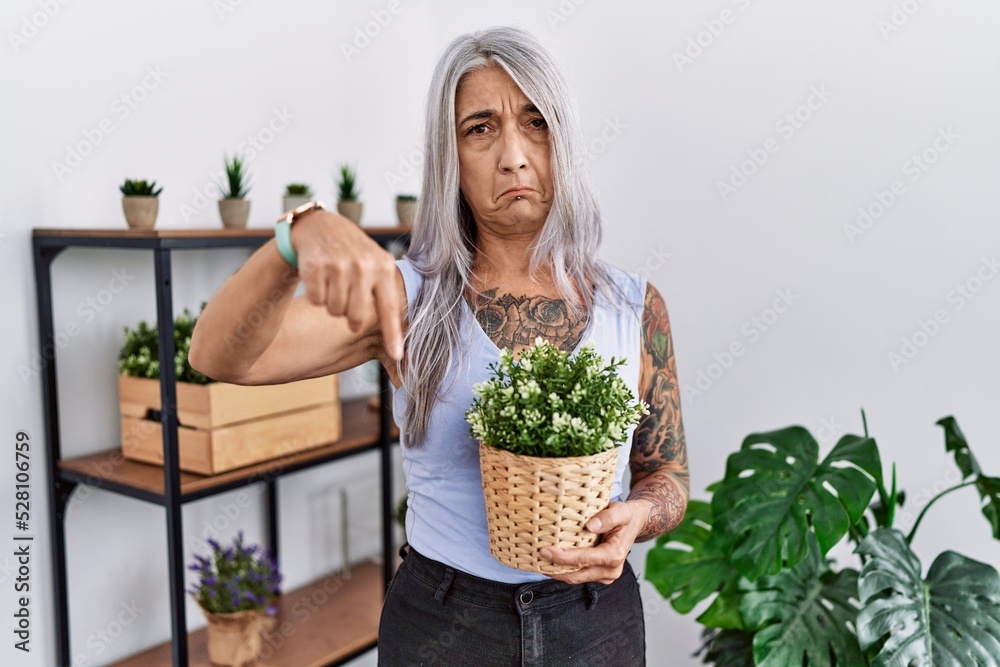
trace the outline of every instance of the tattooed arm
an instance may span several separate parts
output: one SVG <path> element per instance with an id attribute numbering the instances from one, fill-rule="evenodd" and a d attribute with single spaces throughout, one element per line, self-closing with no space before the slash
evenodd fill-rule
<path id="1" fill-rule="evenodd" d="M 651 539 L 677 526 L 686 511 L 689 490 L 686 448 L 680 412 L 680 394 L 677 382 L 670 329 L 666 308 L 659 293 L 651 284 L 647 284 L 642 323 L 642 352 L 639 388 L 640 395 L 650 406 L 649 414 L 642 417 L 634 432 L 630 461 L 632 484 L 629 498 L 624 502 L 613 502 L 587 522 L 588 529 L 601 534 L 603 540 L 596 546 L 571 549 L 546 547 L 541 550 L 542 556 L 554 562 L 582 566 L 576 572 L 549 575 L 570 584 L 591 581 L 610 583 L 620 577 L 629 552 L 635 542 Z"/>
<path id="2" fill-rule="evenodd" d="M 644 517 L 645 523 L 635 541 L 652 539 L 674 528 L 683 519 L 689 496 L 689 480 L 686 444 L 681 415 L 679 384 L 677 380 L 671 331 L 666 307 L 658 290 L 648 282 L 642 324 L 643 351 L 640 378 L 640 395 L 650 406 L 649 414 L 642 417 L 635 430 L 630 458 L 631 488 L 628 503 L 641 502 L 649 506 Z"/>

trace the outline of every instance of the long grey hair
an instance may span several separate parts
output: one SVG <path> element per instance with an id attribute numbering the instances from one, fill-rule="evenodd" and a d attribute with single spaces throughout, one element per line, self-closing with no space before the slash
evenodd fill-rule
<path id="1" fill-rule="evenodd" d="M 504 69 L 548 122 L 554 198 L 549 215 L 534 242 L 529 264 L 532 279 L 544 268 L 550 271 L 559 294 L 575 319 L 593 311 L 595 299 L 606 296 L 609 304 L 622 304 L 621 294 L 602 262 L 596 259 L 601 240 L 601 220 L 597 199 L 586 168 L 585 146 L 575 104 L 563 72 L 547 51 L 526 31 L 510 27 L 495 27 L 459 36 L 447 46 L 436 67 L 427 98 L 423 184 L 407 255 L 424 280 L 408 314 L 405 371 L 406 404 L 403 428 L 408 445 L 418 446 L 425 440 L 431 408 L 439 397 L 444 377 L 453 364 L 453 351 L 459 349 L 458 368 L 463 362 L 460 326 L 462 295 L 472 288 L 470 277 L 476 260 L 476 224 L 459 188 L 459 167 L 456 136 L 455 99 L 459 83 L 466 74 L 494 63 Z"/>

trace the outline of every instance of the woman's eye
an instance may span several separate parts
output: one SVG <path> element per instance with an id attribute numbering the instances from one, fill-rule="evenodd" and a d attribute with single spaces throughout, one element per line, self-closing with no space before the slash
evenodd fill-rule
<path id="1" fill-rule="evenodd" d="M 467 134 L 483 134 L 487 129 L 487 124 L 485 123 L 474 125 L 467 130 Z"/>
<path id="2" fill-rule="evenodd" d="M 544 118 L 537 118 L 530 121 L 531 126 L 536 129 L 541 129 L 547 127 L 547 123 Z"/>

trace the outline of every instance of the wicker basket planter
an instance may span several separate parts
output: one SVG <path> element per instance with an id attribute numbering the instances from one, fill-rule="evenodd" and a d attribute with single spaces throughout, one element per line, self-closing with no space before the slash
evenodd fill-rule
<path id="1" fill-rule="evenodd" d="M 203 385 L 184 382 L 177 382 L 178 449 L 180 470 L 203 474 L 215 474 L 328 443 L 341 437 L 342 424 L 338 375 L 332 375 L 276 385 L 247 386 L 218 382 Z M 160 412 L 160 380 L 119 375 L 122 448 L 122 455 L 126 458 L 163 465 L 162 429 L 159 421 L 149 418 L 149 411 Z"/>
<path id="2" fill-rule="evenodd" d="M 598 535 L 586 529 L 585 524 L 593 516 L 608 506 L 616 469 L 619 447 L 588 456 L 566 457 L 540 457 L 519 455 L 481 443 L 479 451 L 491 553 L 502 563 L 521 570 L 548 574 L 574 572 L 580 567 L 550 563 L 539 555 L 540 548 L 547 546 L 570 548 L 592 546 L 598 541 Z"/>

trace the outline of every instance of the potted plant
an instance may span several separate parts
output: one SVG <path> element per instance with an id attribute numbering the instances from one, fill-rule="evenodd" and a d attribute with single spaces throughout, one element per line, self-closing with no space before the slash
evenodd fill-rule
<path id="1" fill-rule="evenodd" d="M 500 562 L 522 570 L 549 573 L 574 571 L 578 567 L 554 564 L 540 557 L 542 546 L 574 547 L 595 545 L 598 536 L 583 525 L 608 505 L 620 448 L 630 425 L 638 423 L 640 415 L 648 413 L 648 405 L 635 397 L 616 370 L 626 359 L 604 361 L 589 340 L 574 357 L 539 337 L 515 359 L 509 348 L 501 350 L 499 364 L 490 364 L 491 378 L 473 386 L 476 396 L 466 415 L 472 436 L 478 439 L 491 552 Z"/>
<path id="2" fill-rule="evenodd" d="M 358 199 L 361 191 L 357 188 L 357 172 L 347 164 L 343 164 L 340 168 L 340 175 L 337 183 L 338 195 L 337 209 L 339 213 L 359 225 L 362 214 L 362 203 Z"/>
<path id="3" fill-rule="evenodd" d="M 260 633 L 269 617 L 277 616 L 277 607 L 273 604 L 281 579 L 276 560 L 266 551 L 262 551 L 258 545 L 244 545 L 242 529 L 231 546 L 224 547 L 211 537 L 207 540 L 212 550 L 209 557 L 196 555 L 188 568 L 198 573 L 199 580 L 189 591 L 207 618 L 208 658 L 213 664 L 238 666 L 256 661 L 260 653 L 261 643 Z"/>
<path id="4" fill-rule="evenodd" d="M 126 179 L 120 187 L 123 197 L 122 202 L 124 213 L 128 227 L 134 229 L 153 229 L 158 211 L 158 196 L 163 188 L 157 188 L 155 181 L 149 182 L 141 180 Z"/>
<path id="5" fill-rule="evenodd" d="M 246 198 L 249 191 L 249 180 L 245 168 L 245 162 L 238 156 L 233 156 L 232 160 L 224 158 L 228 189 L 223 191 L 223 198 L 219 202 L 219 210 L 224 228 L 246 228 L 250 207 L 250 202 Z"/>
<path id="6" fill-rule="evenodd" d="M 396 209 L 398 221 L 400 226 L 411 226 L 415 217 L 418 199 L 416 195 L 401 194 L 396 196 Z"/>
<path id="7" fill-rule="evenodd" d="M 337 374 L 274 385 L 239 385 L 216 381 L 195 370 L 188 361 L 191 338 L 197 319 L 185 308 L 174 322 L 176 397 L 179 466 L 182 470 L 206 475 L 218 473 L 332 442 L 340 438 L 342 414 L 339 396 L 339 382 Z M 163 461 L 158 335 L 157 328 L 141 320 L 135 330 L 124 326 L 125 338 L 118 360 L 122 453 L 125 458 L 162 465 Z"/>
<path id="8" fill-rule="evenodd" d="M 313 193 L 309 185 L 304 183 L 291 183 L 287 185 L 282 201 L 282 210 L 286 212 L 311 201 L 313 197 Z"/>
<path id="9" fill-rule="evenodd" d="M 994 538 L 1000 539 L 1000 478 L 983 474 L 953 416 L 936 422 L 944 429 L 945 449 L 953 454 L 962 478 L 930 499 L 906 534 L 894 526 L 906 496 L 896 485 L 895 467 L 887 490 L 878 447 L 869 435 L 844 435 L 821 462 L 817 441 L 800 425 L 746 437 L 740 450 L 728 458 L 724 479 L 708 487 L 714 494 L 709 502 L 692 501 L 683 522 L 659 539 L 647 555 L 646 576 L 679 613 L 688 613 L 700 602 L 713 599 L 697 619 L 703 626 L 703 662 L 718 665 L 949 665 L 996 665 L 1000 643 L 1000 574 L 991 566 L 950 551 L 939 554 L 924 577 L 919 560 L 909 546 L 924 515 L 937 500 L 958 488 L 976 487 Z M 855 543 L 861 569 L 835 566 L 825 554 L 844 537 Z"/>

